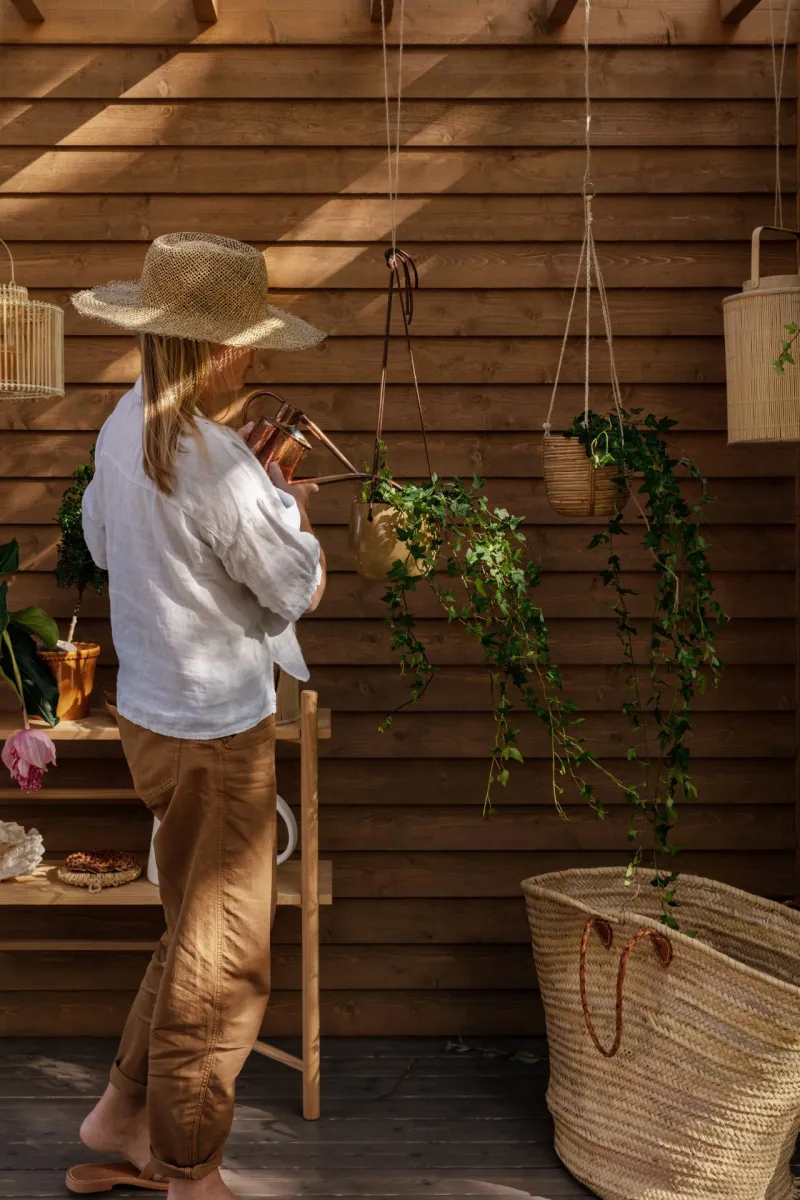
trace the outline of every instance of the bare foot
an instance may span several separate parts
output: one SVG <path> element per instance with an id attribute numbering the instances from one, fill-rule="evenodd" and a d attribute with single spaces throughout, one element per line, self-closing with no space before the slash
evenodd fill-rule
<path id="1" fill-rule="evenodd" d="M 199 1180 L 187 1180 L 171 1179 L 167 1200 L 238 1200 L 223 1181 L 218 1170 Z"/>
<path id="2" fill-rule="evenodd" d="M 109 1083 L 103 1095 L 81 1126 L 80 1135 L 82 1142 L 93 1151 L 130 1162 L 141 1172 L 151 1159 L 147 1120 L 146 1107 L 132 1100 Z"/>

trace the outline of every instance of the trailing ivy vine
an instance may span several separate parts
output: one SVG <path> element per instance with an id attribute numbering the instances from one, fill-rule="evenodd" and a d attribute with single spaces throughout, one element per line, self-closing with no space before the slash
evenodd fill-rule
<path id="1" fill-rule="evenodd" d="M 553 798 L 561 815 L 563 790 L 570 782 L 602 818 L 608 814 L 596 791 L 597 773 L 622 790 L 632 809 L 628 835 L 636 846 L 629 867 L 629 878 L 642 860 L 641 827 L 652 828 L 654 873 L 664 924 L 677 929 L 676 872 L 663 863 L 679 849 L 670 836 L 678 818 L 677 800 L 697 796 L 691 776 L 689 744 L 693 702 L 710 680 L 716 685 L 722 669 L 714 632 L 726 619 L 713 593 L 702 519 L 709 497 L 707 481 L 690 458 L 673 455 L 667 440 L 675 421 L 621 409 L 616 415 L 581 414 L 566 435 L 580 440 L 595 469 L 611 469 L 623 494 L 630 491 L 641 514 L 643 543 L 653 560 L 654 604 L 644 631 L 633 617 L 618 542 L 630 533 L 618 511 L 590 541 L 590 548 L 604 547 L 608 557 L 602 578 L 612 593 L 625 682 L 624 712 L 632 735 L 625 755 L 635 776 L 624 783 L 599 763 L 578 732 L 582 717 L 564 692 L 562 674 L 552 658 L 544 613 L 535 598 L 542 571 L 527 557 L 521 518 L 489 505 L 481 478 L 401 484 L 393 479 L 383 456 L 378 476 L 364 487 L 363 500 L 390 504 L 398 511 L 397 534 L 412 558 L 392 565 L 384 598 L 392 646 L 411 685 L 410 699 L 400 709 L 423 698 L 436 672 L 419 634 L 409 599 L 421 586 L 431 588 L 449 621 L 461 625 L 480 645 L 491 683 L 494 741 L 483 811 L 491 812 L 493 786 L 507 784 L 512 763 L 523 761 L 513 714 L 520 709 L 533 713 L 547 729 L 551 746 Z M 699 489 L 696 502 L 685 495 L 687 482 Z"/>
<path id="2" fill-rule="evenodd" d="M 792 353 L 794 345 L 800 335 L 800 329 L 796 323 L 792 322 L 785 325 L 784 328 L 785 332 L 789 334 L 789 338 L 782 339 L 781 346 L 781 351 L 777 358 L 773 360 L 772 364 L 777 374 L 784 374 L 786 366 L 795 365 L 795 360 Z"/>
<path id="3" fill-rule="evenodd" d="M 493 788 L 507 785 L 512 764 L 524 762 L 513 714 L 519 709 L 533 713 L 547 729 L 552 755 L 552 794 L 559 812 L 565 786 L 570 780 L 601 818 L 607 814 L 585 772 L 590 765 L 613 779 L 588 750 L 577 728 L 583 722 L 574 703 L 564 694 L 562 674 L 552 658 L 544 613 L 534 596 L 540 581 L 540 568 L 526 556 L 522 519 L 501 508 L 492 508 L 482 490 L 484 481 L 476 476 L 469 485 L 456 478 L 446 482 L 434 475 L 428 482 L 399 484 L 392 477 L 384 461 L 377 478 L 365 486 L 364 500 L 392 504 L 398 511 L 398 537 L 407 547 L 420 573 L 415 573 L 413 562 L 396 562 L 391 569 L 385 595 L 392 648 L 398 653 L 402 673 L 410 677 L 411 698 L 395 712 L 421 699 L 437 672 L 417 631 L 417 622 L 408 598 L 422 586 L 432 589 L 449 622 L 460 625 L 480 645 L 491 689 L 494 736 L 484 802 L 484 813 L 492 812 Z M 391 725 L 394 713 L 381 722 L 384 730 Z"/>
<path id="4" fill-rule="evenodd" d="M 715 629 L 727 620 L 714 596 L 707 554 L 708 545 L 702 529 L 704 509 L 709 500 L 708 484 L 691 458 L 673 456 L 666 438 L 677 422 L 622 409 L 618 414 L 578 416 L 566 435 L 579 439 L 595 468 L 612 468 L 620 485 L 631 489 L 644 524 L 643 544 L 652 557 L 656 589 L 645 638 L 646 685 L 636 655 L 638 624 L 631 616 L 629 602 L 632 591 L 625 584 L 617 541 L 628 534 L 620 512 L 610 519 L 605 529 L 591 537 L 590 548 L 604 546 L 608 555 L 603 581 L 614 593 L 613 609 L 622 650 L 626 692 L 622 711 L 628 719 L 632 736 L 626 758 L 639 769 L 637 782 L 625 789 L 628 800 L 652 825 L 656 871 L 653 883 L 662 890 L 662 918 L 669 927 L 679 927 L 674 915 L 676 872 L 660 868 L 662 856 L 675 854 L 677 847 L 669 838 L 678 816 L 675 800 L 697 795 L 690 771 L 690 752 L 687 740 L 692 730 L 692 704 L 709 680 L 716 686 L 722 667 L 716 648 Z M 689 480 L 699 487 L 699 500 L 693 504 L 684 493 Z M 630 871 L 641 861 L 642 847 L 635 852 Z M 628 833 L 633 841 L 639 836 L 634 819 Z"/>

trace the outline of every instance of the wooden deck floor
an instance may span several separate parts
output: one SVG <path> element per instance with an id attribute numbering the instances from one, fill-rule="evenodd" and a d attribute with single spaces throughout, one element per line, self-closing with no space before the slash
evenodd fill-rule
<path id="1" fill-rule="evenodd" d="M 306 1123 L 300 1114 L 300 1076 L 267 1060 L 252 1055 L 240 1081 L 236 1122 L 228 1146 L 226 1176 L 229 1186 L 241 1197 L 345 1198 L 492 1197 L 573 1200 L 591 1195 L 559 1166 L 552 1149 L 551 1128 L 544 1101 L 547 1067 L 543 1043 L 520 1039 L 490 1043 L 508 1053 L 521 1050 L 540 1057 L 535 1063 L 477 1053 L 448 1053 L 443 1039 L 327 1040 L 323 1043 L 323 1113 L 318 1123 Z M 62 1173 L 70 1163 L 92 1159 L 76 1139 L 80 1120 L 104 1085 L 115 1043 L 102 1039 L 0 1039 L 0 1197 L 16 1199 L 65 1195 Z M 143 1193 L 116 1189 L 118 1199 Z"/>

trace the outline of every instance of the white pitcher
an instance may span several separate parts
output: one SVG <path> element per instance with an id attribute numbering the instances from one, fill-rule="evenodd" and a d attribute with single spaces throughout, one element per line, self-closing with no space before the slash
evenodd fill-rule
<path id="1" fill-rule="evenodd" d="M 277 812 L 287 827 L 287 846 L 277 859 L 278 866 L 284 863 L 293 853 L 296 848 L 298 839 L 298 829 L 294 814 L 283 798 L 277 796 Z M 154 839 L 161 821 L 155 817 L 147 868 L 147 877 L 150 882 L 157 886 L 159 882 L 154 846 Z"/>

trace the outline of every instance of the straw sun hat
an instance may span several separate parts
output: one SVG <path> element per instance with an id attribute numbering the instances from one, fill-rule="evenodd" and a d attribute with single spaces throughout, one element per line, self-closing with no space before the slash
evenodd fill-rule
<path id="1" fill-rule="evenodd" d="M 71 300 L 81 314 L 131 330 L 234 346 L 294 351 L 316 346 L 326 336 L 307 322 L 269 303 L 267 268 L 263 254 L 246 243 L 216 235 L 184 232 L 158 236 L 148 249 L 140 281 L 114 282 L 78 293 Z"/>

